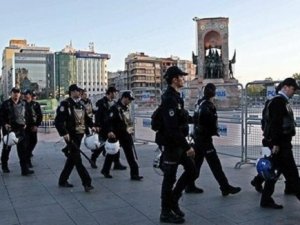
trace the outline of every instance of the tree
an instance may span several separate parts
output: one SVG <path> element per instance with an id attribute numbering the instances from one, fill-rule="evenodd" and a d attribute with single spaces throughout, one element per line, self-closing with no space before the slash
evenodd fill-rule
<path id="1" fill-rule="evenodd" d="M 300 80 L 300 73 L 295 73 L 291 76 L 296 80 Z"/>

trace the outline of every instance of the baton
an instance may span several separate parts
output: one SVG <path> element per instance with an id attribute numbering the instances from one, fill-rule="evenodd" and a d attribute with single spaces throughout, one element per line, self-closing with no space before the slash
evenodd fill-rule
<path id="1" fill-rule="evenodd" d="M 72 140 L 68 142 L 67 143 L 71 145 L 77 150 L 85 157 L 83 158 L 86 158 L 92 166 L 96 166 L 95 163 L 82 151 Z"/>
<path id="2" fill-rule="evenodd" d="M 136 150 L 134 143 L 132 145 L 134 155 L 136 159 L 137 161 L 138 159 L 138 158 Z"/>

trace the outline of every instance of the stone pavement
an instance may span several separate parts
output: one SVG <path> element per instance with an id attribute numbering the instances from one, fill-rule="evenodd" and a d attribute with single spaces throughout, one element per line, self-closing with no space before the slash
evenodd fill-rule
<path id="1" fill-rule="evenodd" d="M 129 180 L 129 170 L 123 171 L 112 171 L 113 179 L 106 179 L 99 173 L 100 169 L 92 169 L 87 161 L 83 159 L 93 180 L 94 191 L 85 194 L 78 175 L 75 168 L 69 181 L 76 186 L 70 189 L 59 188 L 57 184 L 59 175 L 64 164 L 65 159 L 60 150 L 64 144 L 62 140 L 56 133 L 44 134 L 40 133 L 38 145 L 34 153 L 33 162 L 35 174 L 29 177 L 21 176 L 18 160 L 15 149 L 12 150 L 9 165 L 12 173 L 6 174 L 1 173 L 0 186 L 0 225 L 109 225 L 148 225 L 159 224 L 160 204 L 160 191 L 162 178 L 155 173 L 152 167 L 155 145 L 136 144 L 139 160 L 140 172 L 145 178 L 140 182 Z M 234 165 L 239 161 L 236 157 L 220 156 L 224 170 L 231 184 L 241 186 L 243 191 L 236 195 L 222 197 L 219 188 L 205 162 L 200 176 L 196 184 L 205 190 L 203 194 L 184 194 L 180 204 L 186 215 L 186 224 L 209 225 L 215 224 L 232 225 L 238 224 L 243 225 L 293 225 L 300 224 L 300 203 L 294 196 L 287 196 L 283 194 L 284 186 L 284 180 L 279 180 L 277 184 L 274 197 L 277 202 L 284 204 L 284 210 L 260 209 L 259 204 L 260 196 L 249 183 L 256 172 L 253 165 L 245 165 L 238 169 L 234 169 Z M 103 159 L 102 155 L 98 161 L 98 166 L 102 167 Z M 90 155 L 89 151 L 82 147 L 85 152 Z M 126 164 L 122 153 L 122 162 Z"/>

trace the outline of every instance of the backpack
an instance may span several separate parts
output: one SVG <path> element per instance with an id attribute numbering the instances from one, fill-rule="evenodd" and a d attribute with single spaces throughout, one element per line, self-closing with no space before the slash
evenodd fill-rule
<path id="1" fill-rule="evenodd" d="M 163 126 L 162 108 L 162 107 L 163 106 L 158 106 L 155 110 L 151 116 L 151 129 L 156 132 L 162 130 Z"/>

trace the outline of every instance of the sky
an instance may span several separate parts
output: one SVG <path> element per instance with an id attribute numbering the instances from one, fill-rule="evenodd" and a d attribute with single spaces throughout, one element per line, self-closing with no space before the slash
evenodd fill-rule
<path id="1" fill-rule="evenodd" d="M 90 42 L 94 43 L 95 51 L 99 53 L 107 53 L 111 55 L 108 65 L 108 71 L 124 70 L 124 60 L 129 53 L 142 52 L 150 56 L 163 57 L 178 56 L 182 59 L 192 60 L 192 51 L 196 52 L 196 23 L 192 20 L 195 16 L 199 18 L 218 17 L 229 17 L 229 59 L 233 56 L 234 50 L 236 49 L 235 77 L 243 84 L 256 80 L 262 80 L 270 76 L 275 80 L 281 80 L 296 73 L 300 73 L 300 0 L 244 0 L 110 0 L 12 0 L 0 2 L 0 51 L 9 45 L 9 40 L 15 38 L 27 39 L 28 43 L 48 47 L 54 52 L 62 50 L 72 40 L 73 47 L 78 50 L 87 50 Z"/>

